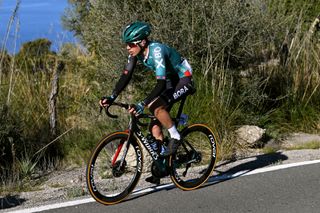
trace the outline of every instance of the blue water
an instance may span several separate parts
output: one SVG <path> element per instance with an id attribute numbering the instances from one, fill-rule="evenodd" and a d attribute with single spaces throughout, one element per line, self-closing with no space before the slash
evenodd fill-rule
<path id="1" fill-rule="evenodd" d="M 68 5 L 67 0 L 21 0 L 21 2 L 16 20 L 11 27 L 10 34 L 5 46 L 9 53 L 18 52 L 22 44 L 28 41 L 34 40 L 38 38 L 48 38 L 52 43 L 52 51 L 59 51 L 59 49 L 63 43 L 70 42 L 75 43 L 76 41 L 72 33 L 67 31 L 62 28 L 61 20 L 61 16 Z M 8 25 L 10 18 L 16 5 L 16 0 L 0 0 L 0 47 L 2 48 Z M 19 25 L 17 37 L 15 36 L 15 32 Z M 14 47 L 16 44 L 16 49 L 14 52 Z"/>

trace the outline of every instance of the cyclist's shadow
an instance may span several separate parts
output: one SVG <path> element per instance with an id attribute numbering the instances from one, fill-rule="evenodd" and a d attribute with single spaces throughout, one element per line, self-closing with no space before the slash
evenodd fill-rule
<path id="1" fill-rule="evenodd" d="M 3 209 L 7 209 L 15 207 L 20 205 L 25 202 L 26 202 L 26 199 L 22 198 L 21 199 L 19 195 L 8 195 L 4 197 L 0 197 L 0 210 Z"/>
<path id="2" fill-rule="evenodd" d="M 264 154 L 246 158 L 238 159 L 237 161 L 233 160 L 222 163 L 215 167 L 215 172 L 218 173 L 211 177 L 209 179 L 205 185 L 204 186 L 212 185 L 217 183 L 235 178 L 242 176 L 254 170 L 266 167 L 271 165 L 275 165 L 280 163 L 284 160 L 288 160 L 288 157 L 280 152 L 275 152 L 277 153 Z M 234 166 L 231 164 L 241 160 L 244 160 L 244 163 L 237 164 Z M 223 171 L 223 167 L 229 165 L 230 169 Z"/>
<path id="3" fill-rule="evenodd" d="M 273 164 L 276 164 L 284 160 L 288 159 L 288 157 L 280 152 L 275 153 L 259 155 L 254 157 L 242 158 L 242 159 L 227 161 L 223 163 L 217 165 L 214 170 L 216 174 L 210 177 L 206 183 L 202 186 L 200 188 L 206 187 L 226 181 L 235 178 L 242 176 L 251 171 L 261 168 L 266 167 Z M 146 190 L 146 188 L 142 188 L 137 190 L 124 201 L 131 201 L 136 199 L 140 197 L 146 196 L 163 190 L 171 190 L 177 187 L 173 184 L 164 184 L 159 186 L 151 187 L 151 190 Z M 243 163 L 238 164 L 232 167 L 232 164 L 238 161 L 245 160 L 250 160 Z M 231 166 L 227 171 L 221 171 L 223 166 Z M 219 167 L 221 169 L 219 172 Z"/>

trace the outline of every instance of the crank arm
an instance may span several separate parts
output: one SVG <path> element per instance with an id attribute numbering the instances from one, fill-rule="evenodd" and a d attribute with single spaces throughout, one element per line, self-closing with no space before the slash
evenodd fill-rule
<path id="1" fill-rule="evenodd" d="M 183 173 L 184 178 L 185 177 L 187 173 L 188 169 L 189 169 L 191 164 L 189 162 L 186 166 L 186 169 Z"/>

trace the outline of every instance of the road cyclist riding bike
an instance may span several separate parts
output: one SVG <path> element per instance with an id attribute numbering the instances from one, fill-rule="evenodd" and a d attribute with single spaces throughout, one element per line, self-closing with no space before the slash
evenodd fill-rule
<path id="1" fill-rule="evenodd" d="M 151 30 L 150 26 L 143 22 L 134 22 L 126 27 L 122 35 L 123 40 L 129 53 L 128 62 L 111 96 L 105 97 L 100 100 L 100 106 L 106 109 L 107 115 L 112 118 L 118 117 L 110 113 L 109 108 L 115 106 L 128 110 L 131 116 L 127 130 L 115 132 L 107 135 L 100 140 L 91 154 L 87 167 L 86 180 L 89 192 L 96 201 L 106 205 L 115 204 L 122 201 L 134 190 L 143 172 L 144 147 L 152 159 L 151 171 L 152 176 L 145 180 L 159 185 L 161 178 L 168 176 L 177 187 L 183 190 L 192 190 L 197 188 L 207 181 L 213 171 L 217 154 L 217 146 L 216 139 L 211 129 L 204 124 L 194 124 L 185 126 L 181 131 L 176 130 L 181 124 L 186 125 L 182 112 L 187 96 L 194 93 L 192 78 L 192 70 L 186 59 L 182 58 L 178 52 L 164 44 L 148 40 Z M 138 61 L 154 71 L 157 79 L 157 84 L 148 96 L 142 101 L 134 105 L 114 101 L 131 79 L 135 66 Z M 148 125 L 142 123 L 139 119 L 150 119 L 149 130 L 152 134 L 145 137 L 139 127 Z M 172 119 L 168 113 L 175 102 L 180 102 L 176 117 Z M 168 129 L 170 138 L 164 137 L 162 126 Z M 149 108 L 151 114 L 144 114 L 144 108 Z"/>
<path id="2" fill-rule="evenodd" d="M 149 40 L 148 37 L 151 32 L 151 28 L 149 24 L 137 21 L 126 26 L 122 34 L 122 40 L 126 44 L 126 48 L 129 54 L 128 61 L 120 78 L 113 91 L 111 96 L 103 97 L 100 101 L 100 106 L 105 107 L 112 104 L 120 93 L 128 84 L 133 74 L 137 61 L 143 64 L 148 68 L 154 71 L 157 81 L 157 83 L 154 88 L 144 100 L 138 103 L 128 111 L 138 116 L 142 113 L 147 106 L 156 119 L 152 120 L 149 127 L 152 134 L 159 144 L 163 143 L 164 137 L 162 131 L 162 126 L 167 129 L 170 135 L 170 139 L 166 149 L 160 154 L 163 156 L 168 156 L 174 153 L 177 149 L 181 142 L 181 137 L 175 125 L 170 116 L 169 112 L 175 102 L 179 101 L 183 98 L 195 92 L 192 79 L 192 69 L 187 60 L 182 57 L 176 50 L 166 45 L 159 42 Z M 152 183 L 160 183 L 159 178 L 154 177 L 150 177 L 145 180 Z"/>

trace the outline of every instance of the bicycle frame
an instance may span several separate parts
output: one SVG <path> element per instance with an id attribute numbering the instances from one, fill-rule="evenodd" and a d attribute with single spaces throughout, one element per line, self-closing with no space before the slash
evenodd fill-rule
<path id="1" fill-rule="evenodd" d="M 140 129 L 137 124 L 135 120 L 137 119 L 133 114 L 131 119 L 132 121 L 131 129 L 129 131 L 129 136 L 128 141 L 129 141 L 133 140 L 138 139 L 141 143 L 146 149 L 152 158 L 154 160 L 158 160 L 159 156 L 159 154 L 155 151 L 153 149 L 150 145 L 149 142 Z"/>
<path id="2" fill-rule="evenodd" d="M 131 114 L 131 116 L 129 124 L 129 134 L 125 149 L 125 153 L 122 157 L 120 166 L 122 166 L 125 157 L 128 151 L 130 143 L 130 141 L 134 140 L 138 140 L 145 148 L 154 161 L 158 160 L 160 156 L 156 151 L 154 151 L 150 144 L 148 140 L 144 135 L 138 125 L 140 119 L 135 116 L 136 115 Z M 183 108 L 186 100 L 186 97 L 185 97 L 181 99 L 178 111 L 176 116 L 174 119 L 174 121 L 177 128 L 179 124 L 179 119 L 182 113 Z M 121 150 L 123 147 L 125 140 L 118 145 L 116 152 L 112 161 L 112 165 L 115 165 L 115 163 Z M 145 117 L 147 118 L 151 118 L 153 117 L 147 116 Z"/>
<path id="3" fill-rule="evenodd" d="M 134 139 L 138 139 L 141 143 L 146 149 L 152 158 L 153 160 L 157 160 L 159 158 L 159 154 L 155 151 L 152 148 L 149 143 L 149 142 L 142 132 L 137 124 L 138 122 L 138 118 L 133 115 L 131 115 L 131 120 L 129 126 L 129 134 L 128 141 L 130 141 Z M 177 114 L 175 118 L 173 118 L 173 119 L 176 126 L 177 128 L 179 124 L 179 120 L 182 113 L 185 102 L 187 97 L 185 97 L 181 99 Z"/>

